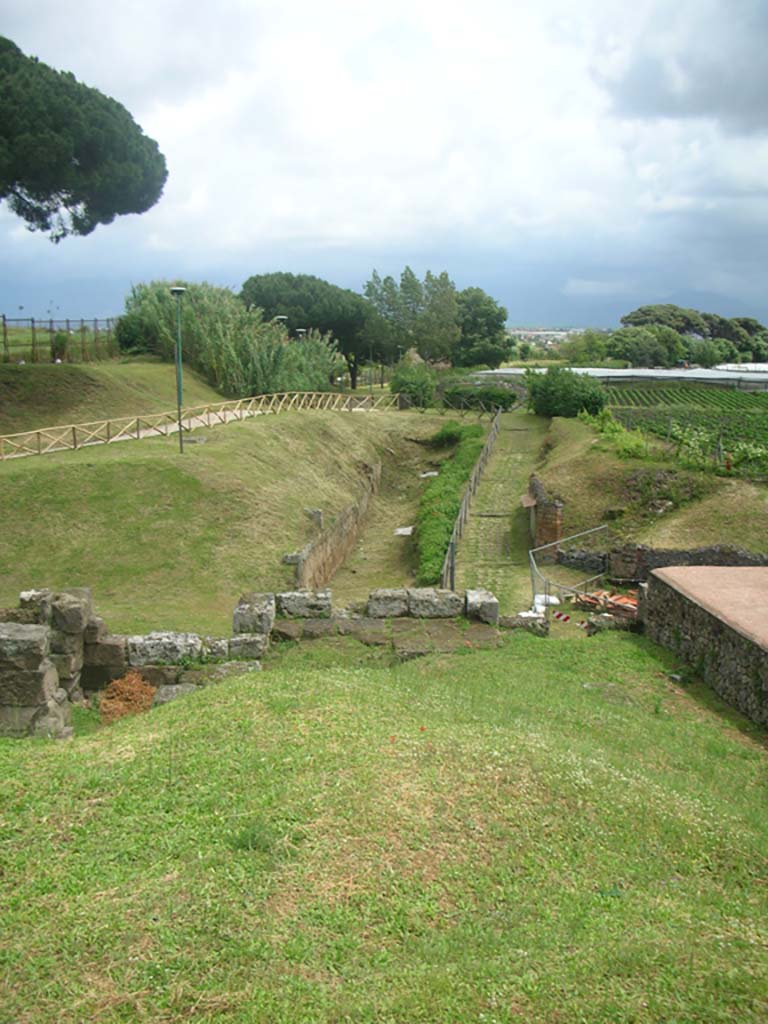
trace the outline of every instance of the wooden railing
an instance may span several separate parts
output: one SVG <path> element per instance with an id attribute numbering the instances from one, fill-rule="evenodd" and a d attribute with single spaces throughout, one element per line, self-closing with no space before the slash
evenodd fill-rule
<path id="1" fill-rule="evenodd" d="M 441 587 L 455 590 L 455 561 L 458 542 L 463 535 L 463 531 L 469 516 L 471 501 L 478 488 L 483 472 L 493 450 L 500 427 L 501 409 L 497 409 L 487 440 L 476 462 L 465 491 L 452 533 L 444 560 L 441 575 Z"/>
<path id="2" fill-rule="evenodd" d="M 178 430 L 178 412 L 167 412 L 60 426 L 0 436 L 0 460 L 78 449 L 82 447 L 160 436 L 167 436 Z M 377 396 L 318 392 L 294 392 L 265 395 L 182 409 L 182 429 L 186 431 L 243 420 L 260 415 L 274 415 L 293 410 L 370 411 L 397 408 L 398 396 L 387 394 Z"/>

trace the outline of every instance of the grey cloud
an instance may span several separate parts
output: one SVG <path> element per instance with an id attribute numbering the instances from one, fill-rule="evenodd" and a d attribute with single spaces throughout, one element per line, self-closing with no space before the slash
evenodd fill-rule
<path id="1" fill-rule="evenodd" d="M 615 112 L 624 116 L 640 118 L 710 118 L 718 121 L 724 132 L 746 135 L 768 131 L 768 63 L 765 59 L 765 46 L 768 39 L 768 7 L 763 0 L 734 0 L 704 4 L 698 1 L 684 6 L 676 21 L 666 3 L 635 44 L 627 68 L 621 77 L 612 81 L 598 71 L 595 77 L 612 96 Z"/>

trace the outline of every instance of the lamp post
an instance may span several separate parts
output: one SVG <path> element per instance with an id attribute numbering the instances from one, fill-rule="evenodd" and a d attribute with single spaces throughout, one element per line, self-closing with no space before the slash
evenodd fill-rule
<path id="1" fill-rule="evenodd" d="M 178 285 L 169 289 L 176 301 L 177 319 L 176 364 L 177 403 L 178 421 L 179 449 L 181 454 L 183 454 L 182 411 L 183 390 L 182 379 L 182 349 L 181 326 L 181 299 L 187 289 Z"/>

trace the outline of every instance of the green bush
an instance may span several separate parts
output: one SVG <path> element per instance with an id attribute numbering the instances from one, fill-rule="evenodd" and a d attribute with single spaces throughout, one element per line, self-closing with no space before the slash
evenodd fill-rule
<path id="1" fill-rule="evenodd" d="M 408 396 L 412 405 L 422 408 L 429 406 L 433 400 L 435 392 L 435 376 L 423 364 L 412 366 L 401 363 L 396 368 L 390 383 L 390 390 L 395 394 Z"/>
<path id="2" fill-rule="evenodd" d="M 600 382 L 592 378 L 561 367 L 550 367 L 543 375 L 530 370 L 526 371 L 524 382 L 528 390 L 529 408 L 538 415 L 545 416 L 575 417 L 583 410 L 595 416 L 605 405 L 607 400 L 606 392 Z"/>
<path id="3" fill-rule="evenodd" d="M 423 493 L 416 521 L 415 539 L 418 555 L 417 582 L 421 585 L 432 585 L 440 582 L 443 563 L 466 485 L 484 444 L 484 431 L 479 425 L 460 426 L 454 423 L 447 423 L 430 441 L 435 447 L 446 446 L 449 437 L 457 438 L 455 451 L 452 457 L 443 462 L 439 476 L 432 480 Z"/>
<path id="4" fill-rule="evenodd" d="M 54 335 L 51 342 L 51 358 L 53 361 L 58 360 L 64 361 L 66 359 L 68 342 L 69 338 L 65 331 L 57 331 Z"/>
<path id="5" fill-rule="evenodd" d="M 282 326 L 272 321 L 265 322 L 259 309 L 248 309 L 229 289 L 203 284 L 186 283 L 186 292 L 181 300 L 181 327 L 183 360 L 206 378 L 210 384 L 225 395 L 239 397 L 272 392 L 329 389 L 337 354 L 331 339 L 312 329 L 303 340 L 290 340 Z M 177 306 L 167 281 L 157 281 L 133 287 L 126 301 L 126 311 L 117 324 L 117 339 L 121 348 L 153 353 L 168 361 L 174 360 L 177 335 Z"/>
<path id="6" fill-rule="evenodd" d="M 476 409 L 489 411 L 493 409 L 500 408 L 506 411 L 512 408 L 518 402 L 518 395 L 514 390 L 496 385 L 488 385 L 476 386 L 465 383 L 449 385 L 443 390 L 443 404 L 449 408 L 460 409 Z"/>

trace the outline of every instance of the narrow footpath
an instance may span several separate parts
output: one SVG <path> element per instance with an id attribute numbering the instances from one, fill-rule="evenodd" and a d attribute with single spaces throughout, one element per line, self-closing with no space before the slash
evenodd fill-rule
<path id="1" fill-rule="evenodd" d="M 490 590 L 499 598 L 501 614 L 514 614 L 531 606 L 530 577 L 528 567 L 529 515 L 520 505 L 520 498 L 527 491 L 529 475 L 534 471 L 536 460 L 548 428 L 548 421 L 519 410 L 502 416 L 500 433 L 472 504 L 469 519 L 463 537 L 458 546 L 456 568 L 456 588 L 484 587 Z"/>

